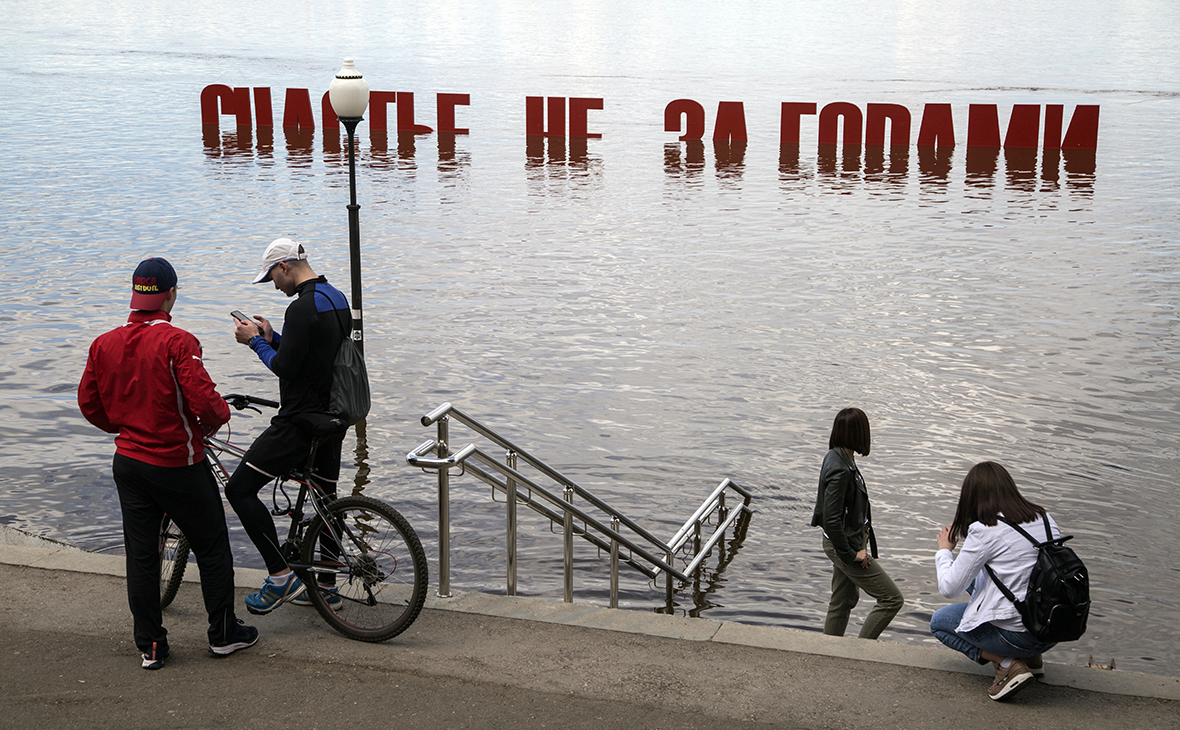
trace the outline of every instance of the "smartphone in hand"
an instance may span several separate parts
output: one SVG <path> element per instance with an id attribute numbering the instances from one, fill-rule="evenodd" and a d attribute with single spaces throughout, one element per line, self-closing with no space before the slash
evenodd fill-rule
<path id="1" fill-rule="evenodd" d="M 229 314 L 237 321 L 254 325 L 256 328 L 259 336 L 263 335 L 261 328 L 245 314 L 239 310 L 234 310 Z"/>

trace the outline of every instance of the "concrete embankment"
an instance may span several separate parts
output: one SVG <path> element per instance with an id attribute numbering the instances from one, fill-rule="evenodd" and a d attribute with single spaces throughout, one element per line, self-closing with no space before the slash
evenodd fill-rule
<path id="1" fill-rule="evenodd" d="M 698 728 L 728 726 L 799 728 L 949 728 L 977 724 L 1045 729 L 1091 727 L 1180 728 L 1180 679 L 1047 663 L 1044 679 L 1006 703 L 987 698 L 988 673 L 946 649 L 825 637 L 816 633 L 482 594 L 431 599 L 421 617 L 405 634 L 381 645 L 347 640 L 328 628 L 313 610 L 288 605 L 263 618 L 239 614 L 262 631 L 258 645 L 221 660 L 207 657 L 199 585 L 187 582 L 165 614 L 173 655 L 161 672 L 142 671 L 132 639 L 121 557 L 94 554 L 4 529 L 0 535 L 0 580 L 7 590 L 0 614 L 0 726 L 29 728 L 248 727 L 456 728 Z M 261 571 L 237 570 L 237 581 L 242 597 L 262 581 Z"/>

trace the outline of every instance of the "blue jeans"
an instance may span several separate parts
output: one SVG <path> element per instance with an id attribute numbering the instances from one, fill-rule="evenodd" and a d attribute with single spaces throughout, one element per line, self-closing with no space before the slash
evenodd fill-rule
<path id="1" fill-rule="evenodd" d="M 1056 643 L 1043 643 L 1027 632 L 1015 632 L 999 628 L 990 623 L 985 623 L 967 632 L 959 632 L 957 628 L 969 603 L 959 603 L 945 606 L 934 613 L 930 625 L 933 635 L 947 646 L 966 655 L 971 660 L 981 664 L 981 652 L 986 651 L 997 656 L 1023 659 L 1041 654 L 1054 647 Z"/>

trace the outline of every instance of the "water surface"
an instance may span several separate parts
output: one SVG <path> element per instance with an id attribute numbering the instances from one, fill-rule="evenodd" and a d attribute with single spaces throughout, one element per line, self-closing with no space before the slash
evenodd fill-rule
<path id="1" fill-rule="evenodd" d="M 436 503 L 432 478 L 405 465 L 404 454 L 430 435 L 416 419 L 446 400 L 460 405 L 662 535 L 670 535 L 723 476 L 753 490 L 757 515 L 725 571 L 705 576 L 707 617 L 819 630 L 831 575 L 809 516 L 833 413 L 856 404 L 873 419 L 874 450 L 863 460 L 885 563 L 908 599 L 884 640 L 928 643 L 928 615 L 945 603 L 934 587 L 936 529 L 951 520 L 961 477 L 980 459 L 1006 463 L 1029 498 L 1048 506 L 1091 568 L 1095 606 L 1086 638 L 1055 650 L 1059 661 L 1116 660 L 1121 668 L 1176 675 L 1180 574 L 1166 557 L 1177 552 L 1178 242 L 1180 57 L 1172 50 L 1180 13 L 1171 3 L 796 3 L 681 4 L 355 3 L 345 8 L 291 3 L 165 5 L 135 0 L 10 7 L 0 59 L 5 127 L 0 259 L 11 281 L 0 296 L 0 520 L 95 550 L 122 551 L 117 502 L 109 476 L 110 440 L 79 417 L 73 395 L 91 338 L 124 320 L 129 274 L 140 257 L 163 254 L 178 266 L 182 289 L 175 320 L 203 340 L 207 366 L 222 390 L 274 395 L 278 385 L 231 335 L 230 308 L 280 319 L 285 300 L 272 289 L 248 285 L 267 242 L 285 234 L 307 243 L 316 270 L 347 288 L 347 161 L 317 130 L 311 140 L 235 130 L 229 116 L 211 137 L 200 129 L 199 93 L 208 84 L 271 88 L 278 121 L 285 88 L 309 88 L 316 99 L 347 54 L 377 90 L 414 92 L 420 122 L 432 126 L 434 93 L 470 93 L 457 115 L 471 135 L 374 139 L 362 123 L 359 178 L 367 351 L 377 399 L 366 429 L 364 491 L 393 502 L 418 528 L 436 560 Z M 778 145 L 779 106 L 783 101 L 904 104 L 918 121 L 925 103 L 952 103 L 959 145 L 933 168 L 911 146 L 904 168 L 862 150 L 818 150 L 814 117 L 805 118 L 797 158 Z M 967 164 L 966 117 L 969 103 L 998 104 L 1002 127 L 1013 104 L 1100 105 L 1099 149 L 1090 161 L 998 154 L 981 166 Z M 503 591 L 503 509 L 470 477 L 453 480 L 453 588 Z M 524 135 L 524 96 L 602 97 L 586 145 L 529 146 Z M 530 517 L 521 540 L 520 593 L 560 598 L 560 538 Z M 663 131 L 663 106 L 675 98 L 697 99 L 710 115 L 705 142 L 694 147 Z M 743 101 L 750 135 L 744 150 L 714 148 L 711 122 L 719 101 Z M 606 602 L 605 561 L 579 545 L 578 598 Z M 624 579 L 625 606 L 656 611 L 663 594 L 635 575 Z M 238 564 L 262 565 L 231 515 Z M 245 416 L 232 424 L 243 444 L 264 425 Z M 685 593 L 677 610 L 699 612 Z"/>

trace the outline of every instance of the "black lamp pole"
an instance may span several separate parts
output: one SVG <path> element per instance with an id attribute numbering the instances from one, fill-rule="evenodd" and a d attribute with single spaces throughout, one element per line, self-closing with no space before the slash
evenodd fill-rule
<path id="1" fill-rule="evenodd" d="M 348 207 L 351 286 L 352 324 L 352 335 L 363 357 L 364 345 L 362 321 L 362 305 L 360 249 L 359 214 L 356 191 L 355 140 L 355 130 L 358 123 L 362 121 L 363 117 L 338 117 L 339 121 L 346 127 L 348 139 L 350 195 L 350 202 Z"/>
<path id="2" fill-rule="evenodd" d="M 369 101 L 369 85 L 357 70 L 352 58 L 345 58 L 341 69 L 335 76 L 329 88 L 329 100 L 341 123 L 346 127 L 348 138 L 350 201 L 348 208 L 351 275 L 352 338 L 364 356 L 361 280 L 359 219 L 359 207 L 356 194 L 355 135 L 356 125 L 361 122 Z"/>

